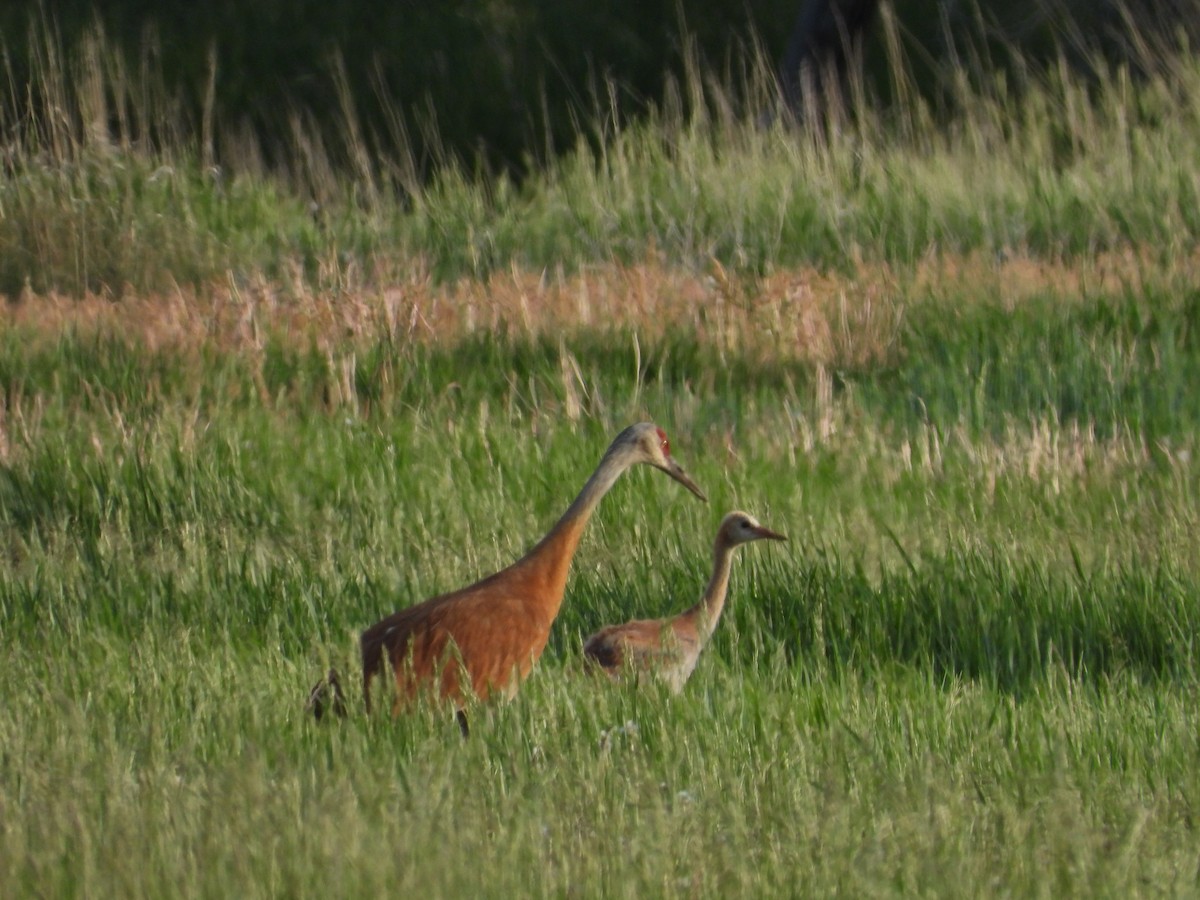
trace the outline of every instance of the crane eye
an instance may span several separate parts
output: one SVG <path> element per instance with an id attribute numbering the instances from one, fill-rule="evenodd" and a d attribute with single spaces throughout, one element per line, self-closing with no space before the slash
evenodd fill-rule
<path id="1" fill-rule="evenodd" d="M 660 442 L 660 446 L 664 454 L 670 456 L 670 445 L 667 436 L 663 430 L 660 427 L 657 431 Z"/>

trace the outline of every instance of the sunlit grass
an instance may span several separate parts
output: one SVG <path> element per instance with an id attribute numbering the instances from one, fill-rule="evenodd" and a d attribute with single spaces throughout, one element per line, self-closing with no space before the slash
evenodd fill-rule
<path id="1" fill-rule="evenodd" d="M 214 319 L 180 318 L 180 332 L 134 314 L 116 329 L 99 317 L 16 319 L 0 345 L 2 397 L 0 626 L 7 642 L 0 675 L 14 689 L 0 711 L 0 879 L 14 895 L 342 895 L 410 889 L 436 893 L 705 895 L 802 893 L 1069 894 L 1189 893 L 1200 861 L 1192 835 L 1199 572 L 1193 547 L 1200 507 L 1191 385 L 1197 351 L 1190 294 L 1160 290 L 1153 275 L 1142 288 L 1048 287 L 1021 297 L 965 294 L 956 281 L 897 282 L 886 352 L 846 356 L 844 367 L 772 354 L 737 329 L 770 313 L 753 280 L 736 289 L 760 303 L 720 333 L 585 331 L 398 342 L 386 316 L 318 342 L 305 328 L 239 332 Z M 702 506 L 653 470 L 629 472 L 603 502 L 582 542 L 549 648 L 515 703 L 472 708 L 472 739 L 464 743 L 446 709 L 395 719 L 360 715 L 355 635 L 383 614 L 496 569 L 527 549 L 566 507 L 619 427 L 645 417 L 659 421 L 711 502 Z M 579 641 L 601 624 L 674 612 L 695 601 L 709 573 L 712 533 L 722 513 L 744 507 L 791 539 L 735 560 L 730 607 L 683 696 L 589 680 L 580 669 Z M 318 727 L 304 715 L 306 690 L 330 664 L 344 672 L 352 716 Z"/>
<path id="2" fill-rule="evenodd" d="M 861 103 L 814 133 L 760 125 L 756 108 L 738 113 L 739 90 L 696 75 L 687 106 L 668 96 L 650 116 L 626 124 L 619 109 L 598 108 L 573 151 L 540 166 L 520 183 L 447 162 L 414 181 L 410 146 L 393 146 L 391 158 L 365 144 L 348 102 L 344 132 L 350 146 L 331 151 L 297 125 L 289 161 L 268 171 L 253 146 L 230 145 L 217 166 L 210 134 L 181 121 L 149 64 L 136 78 L 112 60 L 102 35 L 88 35 L 78 48 L 62 48 L 43 36 L 29 90 L 30 120 L 7 123 L 14 136 L 0 184 L 0 292 L 137 293 L 266 277 L 278 285 L 327 291 L 362 290 L 424 272 L 443 282 L 521 271 L 577 271 L 598 263 L 659 261 L 702 270 L 714 259 L 733 270 L 758 275 L 801 264 L 847 271 L 864 260 L 911 266 L 944 253 L 1028 254 L 1045 259 L 1084 257 L 1131 247 L 1184 252 L 1197 238 L 1200 191 L 1194 150 L 1199 127 L 1200 70 L 1190 54 L 1155 59 L 1142 79 L 1106 69 L 1090 80 L 1063 70 L 1040 75 L 1030 71 L 1020 86 L 946 73 L 955 115 L 942 118 L 913 98 L 895 108 Z M 355 159 L 352 172 L 338 171 L 333 156 Z"/>
<path id="3" fill-rule="evenodd" d="M 967 680 L 940 681 L 902 667 L 872 679 L 771 669 L 754 675 L 703 669 L 683 697 L 585 682 L 553 661 L 542 667 L 516 703 L 478 712 L 472 741 L 463 743 L 449 717 L 427 714 L 395 722 L 357 718 L 320 730 L 304 720 L 289 691 L 299 672 L 268 651 L 251 657 L 169 635 L 129 651 L 89 639 L 78 646 L 89 672 L 24 696 L 4 718 L 30 722 L 27 729 L 5 728 L 6 758 L 24 803 L 40 812 L 10 823 L 0 861 L 10 890 L 24 893 L 209 895 L 235 890 L 253 895 L 355 893 L 408 888 L 440 892 L 724 895 L 732 889 L 774 894 L 804 891 L 991 893 L 997 889 L 1111 896 L 1148 889 L 1188 893 L 1199 858 L 1187 824 L 1196 783 L 1190 691 L 1164 685 L 1152 692 L 1131 678 L 1079 683 L 1051 670 L 1036 691 L 1020 699 Z M 5 675 L 26 675 L 29 664 L 10 660 Z"/>
<path id="4" fill-rule="evenodd" d="M 0 291 L 29 293 L 0 311 L 0 681 L 0 884 L 5 896 L 421 896 L 1126 895 L 1195 893 L 1200 864 L 1195 833 L 1200 489 L 1195 207 L 1195 70 L 1182 61 L 1160 80 L 1053 83 L 1010 97 L 998 87 L 943 131 L 912 109 L 901 122 L 856 117 L 823 141 L 667 112 L 556 163 L 521 187 L 444 172 L 407 198 L 255 171 L 210 172 L 186 139 L 161 159 L 134 141 L 95 142 L 84 130 L 26 136 L 0 182 Z M 624 475 L 588 525 L 546 654 L 513 704 L 475 707 L 466 743 L 445 708 L 370 720 L 360 713 L 355 637 L 380 616 L 505 566 L 554 524 L 620 427 L 649 417 L 668 430 L 676 455 L 711 498 L 705 507 L 651 469 Z M 580 669 L 580 639 L 602 624 L 675 612 L 696 601 L 710 572 L 713 529 L 731 508 L 744 508 L 791 539 L 735 560 L 729 609 L 684 694 L 590 680 Z M 317 727 L 303 712 L 308 687 L 332 664 L 349 685 L 351 717 Z"/>

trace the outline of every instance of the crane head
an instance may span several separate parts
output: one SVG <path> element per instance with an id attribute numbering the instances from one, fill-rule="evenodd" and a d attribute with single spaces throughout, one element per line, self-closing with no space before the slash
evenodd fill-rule
<path id="1" fill-rule="evenodd" d="M 653 423 L 645 422 L 632 426 L 620 435 L 614 443 L 614 447 L 621 446 L 628 448 L 631 455 L 630 463 L 645 463 L 661 470 L 683 485 L 697 497 L 706 502 L 706 496 L 671 455 L 669 439 L 663 429 Z"/>
<path id="2" fill-rule="evenodd" d="M 787 537 L 760 524 L 757 519 L 747 513 L 740 511 L 734 511 L 724 516 L 718 531 L 719 539 L 731 546 L 755 540 L 766 539 L 786 541 Z"/>

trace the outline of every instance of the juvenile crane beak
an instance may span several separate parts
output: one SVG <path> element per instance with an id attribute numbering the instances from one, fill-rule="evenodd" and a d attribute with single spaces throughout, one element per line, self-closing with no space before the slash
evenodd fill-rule
<path id="1" fill-rule="evenodd" d="M 695 483 L 686 473 L 680 465 L 672 458 L 668 460 L 666 465 L 661 467 L 663 471 L 683 485 L 701 500 L 707 502 L 707 498 Z"/>
<path id="2" fill-rule="evenodd" d="M 782 541 L 788 541 L 787 536 L 760 525 L 752 530 L 761 538 Z"/>

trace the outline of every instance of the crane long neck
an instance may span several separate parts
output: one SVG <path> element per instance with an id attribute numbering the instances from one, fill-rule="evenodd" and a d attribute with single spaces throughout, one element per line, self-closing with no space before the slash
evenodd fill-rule
<path id="1" fill-rule="evenodd" d="M 562 599 L 572 559 L 586 525 L 600 501 L 630 464 L 627 458 L 610 450 L 560 519 L 538 544 L 531 549 L 516 565 L 527 569 L 544 581 L 546 596 L 553 601 L 551 613 L 556 614 Z"/>
<path id="2" fill-rule="evenodd" d="M 699 602 L 685 613 L 695 620 L 702 642 L 707 642 L 715 629 L 725 605 L 728 589 L 734 545 L 729 544 L 722 536 L 718 536 L 714 546 L 714 569 L 704 593 Z"/>

